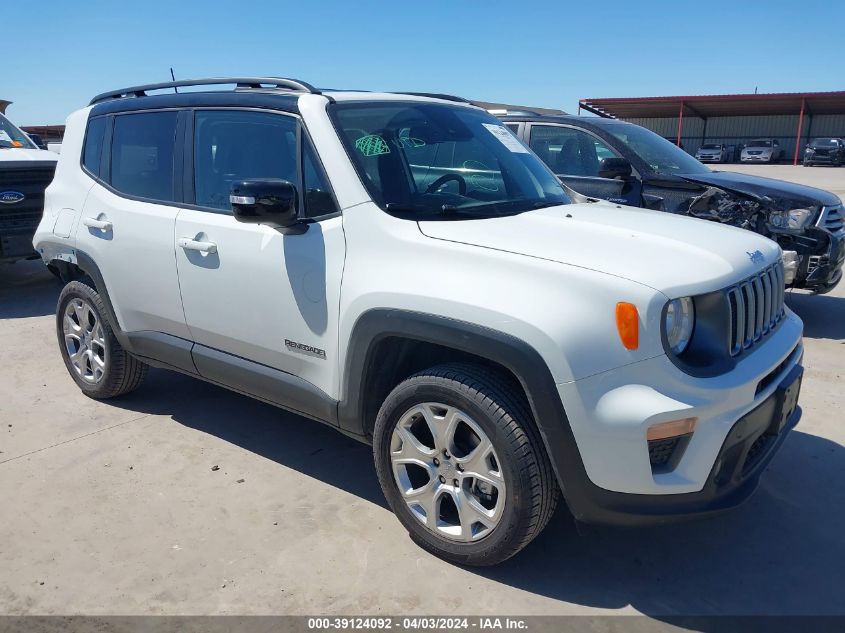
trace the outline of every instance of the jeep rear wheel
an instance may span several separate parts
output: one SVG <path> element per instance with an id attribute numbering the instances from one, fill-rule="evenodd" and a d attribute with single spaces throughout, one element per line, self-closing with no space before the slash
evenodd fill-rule
<path id="1" fill-rule="evenodd" d="M 559 495 L 552 469 L 523 394 L 503 376 L 480 365 L 450 364 L 427 369 L 400 383 L 386 399 L 379 412 L 374 431 L 374 454 L 381 487 L 390 505 L 415 542 L 433 554 L 456 563 L 472 565 L 489 565 L 499 563 L 520 551 L 543 529 L 554 511 Z"/>
<path id="2" fill-rule="evenodd" d="M 98 293 L 91 287 L 79 281 L 73 281 L 66 285 L 59 297 L 57 313 L 57 335 L 62 357 L 70 375 L 85 394 L 96 399 L 106 399 L 127 393 L 138 387 L 145 377 L 148 366 L 130 355 L 121 347 L 106 316 L 105 307 Z"/>

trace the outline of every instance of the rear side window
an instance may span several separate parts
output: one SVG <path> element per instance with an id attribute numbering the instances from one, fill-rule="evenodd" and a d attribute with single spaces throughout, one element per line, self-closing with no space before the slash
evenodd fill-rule
<path id="1" fill-rule="evenodd" d="M 102 154 L 104 137 L 106 125 L 108 119 L 105 117 L 100 117 L 89 120 L 85 140 L 83 156 L 83 165 L 92 176 L 100 177 L 100 165 Z"/>
<path id="2" fill-rule="evenodd" d="M 174 172 L 173 159 L 177 116 L 177 112 L 148 112 L 144 113 L 119 115 L 115 117 L 111 151 L 111 186 L 119 192 L 152 200 L 174 201 Z"/>

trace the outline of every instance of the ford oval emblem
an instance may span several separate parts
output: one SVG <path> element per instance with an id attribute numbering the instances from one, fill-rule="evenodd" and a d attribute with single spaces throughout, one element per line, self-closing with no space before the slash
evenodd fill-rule
<path id="1" fill-rule="evenodd" d="M 765 257 L 761 251 L 757 250 L 753 252 L 747 252 L 747 256 L 748 255 L 752 263 L 762 263 L 765 261 Z"/>
<path id="2" fill-rule="evenodd" d="M 23 193 L 15 191 L 4 191 L 0 193 L 0 203 L 7 204 L 15 204 L 20 202 L 24 200 L 25 196 Z"/>

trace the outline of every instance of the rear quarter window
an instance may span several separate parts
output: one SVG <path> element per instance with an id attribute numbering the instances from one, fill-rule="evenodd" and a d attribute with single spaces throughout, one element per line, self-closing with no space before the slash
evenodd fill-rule
<path id="1" fill-rule="evenodd" d="M 100 170 L 105 130 L 106 129 L 107 117 L 100 117 L 89 120 L 85 138 L 82 163 L 86 170 L 94 177 L 100 177 Z"/>

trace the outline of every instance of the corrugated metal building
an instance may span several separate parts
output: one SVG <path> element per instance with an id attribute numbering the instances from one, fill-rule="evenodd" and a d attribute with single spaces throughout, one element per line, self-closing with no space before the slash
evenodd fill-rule
<path id="1" fill-rule="evenodd" d="M 728 145 L 739 145 L 755 138 L 773 138 L 778 140 L 790 162 L 795 162 L 800 155 L 800 151 L 810 139 L 820 136 L 845 137 L 845 91 L 840 92 L 718 95 L 628 98 L 582 99 L 579 103 L 579 108 L 598 115 L 622 119 L 645 127 L 682 145 L 692 155 L 703 143 L 724 143 Z"/>

